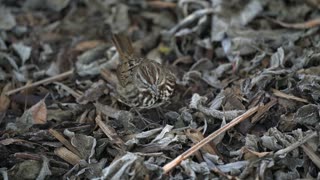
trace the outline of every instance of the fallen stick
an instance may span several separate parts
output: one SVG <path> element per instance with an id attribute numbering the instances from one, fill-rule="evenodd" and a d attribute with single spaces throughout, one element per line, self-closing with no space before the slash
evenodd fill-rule
<path id="1" fill-rule="evenodd" d="M 307 22 L 295 23 L 288 23 L 280 21 L 275 19 L 267 18 L 268 19 L 277 24 L 281 26 L 286 28 L 299 29 L 306 29 L 313 28 L 319 26 L 320 26 L 320 18 L 316 18 L 311 20 L 305 21 Z"/>
<path id="2" fill-rule="evenodd" d="M 81 157 L 81 155 L 79 151 L 66 139 L 65 140 L 64 136 L 57 131 L 53 129 L 49 129 L 49 133 L 62 143 L 64 145 L 73 153 L 78 156 Z"/>
<path id="3" fill-rule="evenodd" d="M 20 87 L 16 89 L 14 89 L 4 94 L 8 96 L 9 96 L 23 90 L 31 88 L 38 86 L 42 84 L 50 83 L 56 80 L 60 79 L 65 78 L 73 74 L 73 70 L 69 70 L 69 71 L 59 74 L 55 76 L 44 79 L 30 84 L 28 84 L 24 86 Z"/>
<path id="4" fill-rule="evenodd" d="M 243 121 L 252 115 L 258 110 L 259 106 L 255 106 L 247 111 L 243 114 L 234 119 L 230 122 L 224 126 L 214 132 L 196 144 L 176 158 L 172 161 L 166 164 L 163 168 L 164 174 L 166 174 L 176 166 L 180 164 L 182 161 L 186 159 L 197 151 L 205 145 L 211 141 L 222 133 L 233 127 L 239 123 Z"/>
<path id="5" fill-rule="evenodd" d="M 309 103 L 308 100 L 298 97 L 292 95 L 286 94 L 276 89 L 271 89 L 274 95 L 281 98 L 289 99 L 294 100 L 305 103 Z"/>
<path id="6" fill-rule="evenodd" d="M 122 148 L 123 146 L 124 148 L 124 143 L 121 138 L 120 138 L 116 132 L 112 127 L 108 126 L 102 121 L 100 113 L 96 116 L 95 120 L 96 122 L 96 123 L 104 133 L 110 140 L 111 141 L 118 145 L 118 146 Z"/>

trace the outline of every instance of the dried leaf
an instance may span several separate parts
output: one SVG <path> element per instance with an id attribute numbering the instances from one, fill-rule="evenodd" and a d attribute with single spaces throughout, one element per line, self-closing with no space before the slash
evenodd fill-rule
<path id="1" fill-rule="evenodd" d="M 6 92 L 12 89 L 12 87 L 11 83 L 7 83 L 3 89 L 2 89 L 0 97 L 0 113 L 5 113 L 9 106 L 11 101 L 9 97 L 5 95 Z M 1 119 L 0 121 L 1 123 Z"/>
<path id="2" fill-rule="evenodd" d="M 26 64 L 24 63 L 29 59 L 31 54 L 31 49 L 32 51 L 31 47 L 25 45 L 21 43 L 16 43 L 12 45 L 13 48 L 19 56 L 22 61 L 22 64 Z"/>
<path id="3" fill-rule="evenodd" d="M 47 121 L 47 110 L 46 105 L 44 101 L 45 99 L 40 100 L 37 104 L 33 105 L 30 109 L 26 110 L 20 118 L 18 118 L 15 124 L 11 123 L 8 124 L 7 129 L 11 129 L 16 130 L 23 132 L 27 130 L 35 124 L 45 124 Z"/>
<path id="4" fill-rule="evenodd" d="M 29 110 L 32 114 L 33 122 L 35 124 L 45 124 L 47 121 L 47 108 L 45 103 L 45 99 L 43 99 L 29 109 L 28 112 Z"/>
<path id="5" fill-rule="evenodd" d="M 15 17 L 11 14 L 10 10 L 1 5 L 0 8 L 0 29 L 3 30 L 9 30 L 13 28 L 16 24 Z"/>

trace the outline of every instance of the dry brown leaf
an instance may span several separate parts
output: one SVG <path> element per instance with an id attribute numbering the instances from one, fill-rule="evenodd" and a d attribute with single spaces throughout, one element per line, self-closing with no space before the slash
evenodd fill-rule
<path id="1" fill-rule="evenodd" d="M 45 98 L 43 99 L 29 109 L 30 112 L 32 113 L 33 121 L 34 124 L 45 124 L 47 120 L 47 110 L 45 102 L 44 103 Z"/>
<path id="2" fill-rule="evenodd" d="M 247 148 L 248 147 L 244 147 L 241 149 L 244 154 L 244 159 L 260 158 L 264 157 L 270 154 L 270 152 L 257 152 Z"/>
<path id="3" fill-rule="evenodd" d="M 79 51 L 85 51 L 96 47 L 104 43 L 103 41 L 97 40 L 89 40 L 91 41 L 87 41 L 81 42 L 75 46 L 74 50 Z"/>
<path id="4" fill-rule="evenodd" d="M 5 95 L 5 93 L 11 89 L 12 89 L 12 87 L 11 83 L 7 83 L 3 89 L 0 96 L 0 112 L 5 112 L 8 108 L 10 104 L 11 101 L 10 98 Z"/>
<path id="5" fill-rule="evenodd" d="M 188 137 L 193 143 L 197 143 L 201 141 L 203 138 L 204 140 L 204 138 L 203 134 L 199 131 L 195 129 L 188 129 L 186 132 L 186 134 Z M 211 154 L 216 155 L 217 155 L 217 151 L 215 150 L 215 146 L 213 142 L 208 143 L 210 144 L 205 145 L 202 149 L 204 151 Z"/>

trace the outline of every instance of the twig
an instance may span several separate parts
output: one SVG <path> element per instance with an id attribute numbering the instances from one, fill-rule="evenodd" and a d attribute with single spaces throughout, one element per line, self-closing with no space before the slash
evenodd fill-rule
<path id="1" fill-rule="evenodd" d="M 310 103 L 305 99 L 301 98 L 291 95 L 286 94 L 276 89 L 272 89 L 272 93 L 273 92 L 275 96 L 287 99 L 295 100 L 301 102 L 306 103 Z"/>
<path id="2" fill-rule="evenodd" d="M 59 82 L 55 82 L 53 83 L 59 86 L 63 89 L 69 93 L 75 98 L 77 99 L 78 98 L 82 96 L 84 94 L 80 92 L 81 93 L 77 92 L 71 88 L 66 85 Z"/>
<path id="3" fill-rule="evenodd" d="M 167 164 L 163 167 L 164 174 L 168 173 L 171 170 L 176 166 L 178 165 L 184 160 L 193 154 L 205 145 L 210 142 L 222 133 L 233 127 L 239 123 L 243 121 L 249 117 L 257 111 L 259 106 L 255 106 L 243 114 L 234 119 L 230 122 L 224 126 L 219 129 L 200 141 L 200 142 L 183 153 L 172 161 Z"/>
<path id="4" fill-rule="evenodd" d="M 72 145 L 69 141 L 62 136 L 59 132 L 53 129 L 49 129 L 49 132 L 64 145 L 71 151 L 78 156 L 81 157 L 81 155 L 77 149 L 73 146 Z"/>
<path id="5" fill-rule="evenodd" d="M 223 172 L 219 169 L 216 167 L 212 168 L 211 167 L 211 171 L 212 171 L 217 174 L 219 174 L 219 175 L 224 177 L 228 179 L 240 180 L 238 177 L 229 175 Z"/>
<path id="6" fill-rule="evenodd" d="M 147 1 L 147 5 L 154 8 L 161 8 L 159 9 L 164 8 L 176 8 L 176 3 L 169 2 L 159 1 Z"/>
<path id="7" fill-rule="evenodd" d="M 119 137 L 114 129 L 105 125 L 105 123 L 101 120 L 101 116 L 99 113 L 95 119 L 96 123 L 101 129 L 104 133 L 109 139 L 120 147 L 120 148 L 124 146 L 124 143 L 120 137 Z"/>
<path id="8" fill-rule="evenodd" d="M 7 92 L 6 95 L 9 96 L 23 90 L 31 88 L 38 86 L 42 84 L 50 83 L 59 79 L 62 79 L 67 77 L 73 74 L 73 70 L 69 70 L 69 71 L 62 73 L 58 75 L 41 80 L 24 86 L 18 88 Z"/>
<path id="9" fill-rule="evenodd" d="M 273 19 L 267 17 L 267 19 L 268 19 L 273 22 L 281 26 L 286 28 L 301 29 L 307 29 L 312 28 L 318 26 L 320 26 L 320 18 L 318 18 L 304 22 L 300 23 L 288 23 Z"/>
<path id="10" fill-rule="evenodd" d="M 105 68 L 102 68 L 100 71 L 100 76 L 101 74 L 102 78 L 109 82 L 111 85 L 115 87 L 118 83 L 118 80 L 116 76 L 109 70 Z"/>
<path id="11" fill-rule="evenodd" d="M 39 161 L 41 161 L 41 159 L 40 155 L 36 154 L 32 154 L 23 152 L 18 152 L 14 154 L 15 159 L 16 158 L 25 159 L 29 159 Z"/>
<path id="12" fill-rule="evenodd" d="M 75 154 L 67 149 L 68 148 L 62 147 L 58 147 L 60 148 L 56 148 L 54 151 L 55 154 L 67 162 L 73 165 L 79 164 L 81 160 L 80 157 Z"/>
<path id="13" fill-rule="evenodd" d="M 301 146 L 306 154 L 315 165 L 319 168 L 320 168 L 320 159 L 319 157 L 312 149 L 308 144 L 307 142 L 306 144 L 305 144 Z"/>
<path id="14" fill-rule="evenodd" d="M 277 100 L 278 99 L 274 98 L 272 100 L 263 106 L 260 107 L 258 111 L 252 118 L 251 123 L 253 123 L 257 122 L 262 115 L 272 107 L 277 104 Z"/>
<path id="15" fill-rule="evenodd" d="M 317 132 L 314 132 L 310 134 L 301 139 L 294 143 L 293 143 L 289 146 L 283 149 L 277 151 L 274 155 L 274 156 L 278 156 L 288 153 L 293 150 L 300 146 L 306 142 L 310 139 L 317 136 Z"/>

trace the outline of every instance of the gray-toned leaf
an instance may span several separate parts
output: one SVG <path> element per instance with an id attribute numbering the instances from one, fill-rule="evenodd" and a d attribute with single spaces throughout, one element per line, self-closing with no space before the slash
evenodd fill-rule
<path id="1" fill-rule="evenodd" d="M 314 126 L 320 122 L 320 119 L 319 114 L 320 110 L 317 105 L 309 104 L 304 106 L 303 106 L 300 108 L 298 110 L 295 114 L 293 118 L 295 122 L 300 123 L 298 124 L 303 124 L 307 125 Z"/>
<path id="2" fill-rule="evenodd" d="M 48 0 L 45 2 L 47 3 L 47 7 L 55 11 L 60 11 L 66 7 L 67 7 L 70 1 L 71 0 L 56 0 L 52 1 Z"/>
<path id="3" fill-rule="evenodd" d="M 246 138 L 245 139 L 245 146 L 252 150 L 257 151 L 258 151 L 259 146 L 258 148 L 259 139 L 258 137 L 254 135 L 248 134 Z"/>
<path id="4" fill-rule="evenodd" d="M 10 65 L 16 70 L 18 70 L 19 69 L 17 64 L 15 60 L 8 54 L 0 52 L 0 61 L 1 59 L 0 63 L 2 63 L 5 61 L 3 60 L 7 60 L 4 62 L 9 62 Z"/>
<path id="5" fill-rule="evenodd" d="M 1 6 L 0 7 L 0 30 L 9 30 L 13 28 L 16 24 L 16 22 L 15 17 L 11 14 L 10 10 L 5 7 Z"/>
<path id="6" fill-rule="evenodd" d="M 10 169 L 9 174 L 9 179 L 21 179 L 22 176 L 25 179 L 36 179 L 41 169 L 41 162 L 34 160 L 26 160 L 20 163 L 18 163 L 13 167 L 15 168 Z"/>
<path id="7" fill-rule="evenodd" d="M 283 67 L 284 63 L 284 51 L 282 47 L 281 47 L 277 49 L 277 52 L 272 55 L 271 58 L 270 68 L 272 69 L 274 68 Z"/>
<path id="8" fill-rule="evenodd" d="M 7 77 L 8 76 L 6 72 L 0 67 L 0 81 L 3 80 L 5 80 Z"/>
<path id="9" fill-rule="evenodd" d="M 29 59 L 31 54 L 31 49 L 32 51 L 31 47 L 27 46 L 22 43 L 16 43 L 12 45 L 12 46 L 15 51 L 19 56 L 22 61 L 22 65 L 23 64 Z"/>
<path id="10" fill-rule="evenodd" d="M 204 179 L 210 174 L 210 171 L 206 164 L 204 162 L 199 164 L 200 163 L 197 163 L 188 159 L 181 162 L 181 165 L 190 176 L 195 179 L 197 178 L 197 173 L 198 173 L 202 174 Z"/>
<path id="11" fill-rule="evenodd" d="M 42 161 L 43 159 L 42 166 L 42 167 L 36 180 L 44 180 L 46 177 L 47 176 L 53 175 L 52 174 L 51 170 L 50 172 L 49 163 L 49 159 L 47 157 L 43 156 L 42 157 Z"/>
<path id="12" fill-rule="evenodd" d="M 71 139 L 71 144 L 78 150 L 82 157 L 80 157 L 88 161 L 88 163 L 91 163 L 90 157 L 91 159 L 94 154 L 94 149 L 96 145 L 96 140 L 94 137 L 81 134 L 69 133 L 68 134 L 70 135 Z M 67 128 L 65 132 L 66 134 L 67 132 Z"/>
<path id="13" fill-rule="evenodd" d="M 2 38 L 0 36 L 0 50 L 7 50 L 7 46 Z"/>
<path id="14" fill-rule="evenodd" d="M 235 169 L 242 169 L 248 165 L 249 164 L 248 161 L 238 161 L 236 162 L 235 162 L 223 165 L 219 165 L 217 166 L 221 171 L 226 173 L 231 172 Z"/>
<path id="15" fill-rule="evenodd" d="M 47 0 L 27 0 L 29 1 L 25 1 L 23 5 L 25 7 L 23 8 L 32 9 L 47 9 L 55 11 L 60 11 L 65 8 L 69 4 L 70 0 L 57 0 L 53 1 Z"/>
<path id="16" fill-rule="evenodd" d="M 275 178 L 275 180 L 285 180 L 298 179 L 300 177 L 298 172 L 297 170 L 291 171 L 278 170 L 278 172 L 277 170 L 274 174 Z"/>
<path id="17" fill-rule="evenodd" d="M 284 147 L 282 147 L 282 146 L 277 143 L 279 143 L 277 139 L 276 138 L 272 136 L 268 136 L 264 135 L 265 136 L 261 137 L 262 145 L 267 148 L 273 151 L 278 150 Z"/>

